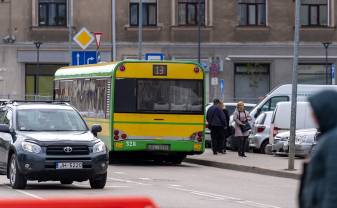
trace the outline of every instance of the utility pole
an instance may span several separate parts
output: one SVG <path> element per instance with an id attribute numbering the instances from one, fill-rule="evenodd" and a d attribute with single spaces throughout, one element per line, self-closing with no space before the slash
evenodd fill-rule
<path id="1" fill-rule="evenodd" d="M 202 19 L 201 10 L 201 0 L 198 0 L 198 63 L 201 64 L 201 23 L 202 25 L 201 17 Z"/>
<path id="2" fill-rule="evenodd" d="M 71 63 L 72 51 L 72 0 L 68 0 L 67 9 L 68 13 L 67 11 L 68 16 L 67 14 L 68 26 L 68 44 L 69 58 L 70 62 L 69 60 L 69 65 L 73 64 Z"/>
<path id="3" fill-rule="evenodd" d="M 139 29 L 138 34 L 139 32 L 138 37 L 138 59 L 141 60 L 142 60 L 143 52 L 143 45 L 142 41 L 143 37 L 142 38 L 143 32 L 143 2 L 142 0 L 139 0 L 139 12 L 138 23 Z"/>
<path id="4" fill-rule="evenodd" d="M 111 57 L 111 61 L 116 61 L 116 4 L 115 0 L 111 0 L 112 9 L 111 7 L 112 13 L 111 11 L 112 16 L 111 21 L 112 19 L 112 29 L 111 34 L 112 34 L 111 36 L 112 40 Z"/>
<path id="5" fill-rule="evenodd" d="M 324 42 L 322 43 L 325 49 L 325 74 L 326 82 L 325 82 L 327 86 L 329 83 L 328 76 L 329 72 L 328 59 L 328 49 L 331 43 L 329 42 Z"/>
<path id="6" fill-rule="evenodd" d="M 296 122 L 297 100 L 297 95 L 298 73 L 298 66 L 299 48 L 300 36 L 299 38 L 300 28 L 300 18 L 301 0 L 296 0 L 295 13 L 295 22 L 294 43 L 294 50 L 292 80 L 292 89 L 291 110 L 290 132 L 289 147 L 289 153 L 288 170 L 294 170 L 295 150 Z"/>
<path id="7" fill-rule="evenodd" d="M 42 42 L 40 41 L 34 41 L 35 46 L 37 50 L 37 69 L 35 81 L 35 97 L 35 101 L 39 94 L 39 78 L 40 62 L 40 48 L 42 44 Z"/>

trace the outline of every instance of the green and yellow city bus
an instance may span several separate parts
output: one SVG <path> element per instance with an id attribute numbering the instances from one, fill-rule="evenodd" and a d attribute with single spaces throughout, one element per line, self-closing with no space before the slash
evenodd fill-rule
<path id="1" fill-rule="evenodd" d="M 146 61 L 122 61 L 118 62 L 91 65 L 64 67 L 59 69 L 55 74 L 55 99 L 69 100 L 71 104 L 77 108 L 89 125 L 100 124 L 104 130 L 98 136 L 104 141 L 112 154 L 119 153 L 139 153 L 143 155 L 149 155 L 179 164 L 186 155 L 201 154 L 204 150 L 204 89 L 204 71 L 200 65 L 190 62 L 182 62 L 162 61 L 158 62 Z"/>

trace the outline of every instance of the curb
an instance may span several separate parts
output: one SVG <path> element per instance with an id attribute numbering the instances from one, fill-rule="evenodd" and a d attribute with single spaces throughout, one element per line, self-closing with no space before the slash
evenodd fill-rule
<path id="1" fill-rule="evenodd" d="M 298 173 L 286 172 L 280 171 L 267 169 L 251 166 L 247 166 L 230 163 L 217 162 L 199 159 L 186 158 L 184 161 L 185 162 L 201 165 L 218 168 L 232 170 L 237 171 L 246 172 L 264 175 L 278 177 L 284 178 L 295 179 L 299 180 L 301 176 L 302 175 Z"/>

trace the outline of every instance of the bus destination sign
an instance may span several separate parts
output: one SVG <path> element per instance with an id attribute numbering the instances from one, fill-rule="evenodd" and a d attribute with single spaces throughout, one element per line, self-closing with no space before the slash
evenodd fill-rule
<path id="1" fill-rule="evenodd" d="M 167 76 L 167 65 L 153 65 L 153 76 Z"/>

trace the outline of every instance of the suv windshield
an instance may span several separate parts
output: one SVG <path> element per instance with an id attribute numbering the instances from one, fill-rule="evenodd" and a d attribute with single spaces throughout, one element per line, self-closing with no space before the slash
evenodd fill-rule
<path id="1" fill-rule="evenodd" d="M 17 110 L 17 122 L 18 130 L 23 131 L 86 131 L 87 127 L 83 120 L 77 112 L 73 110 L 57 109 L 26 109 L 22 110 Z"/>

